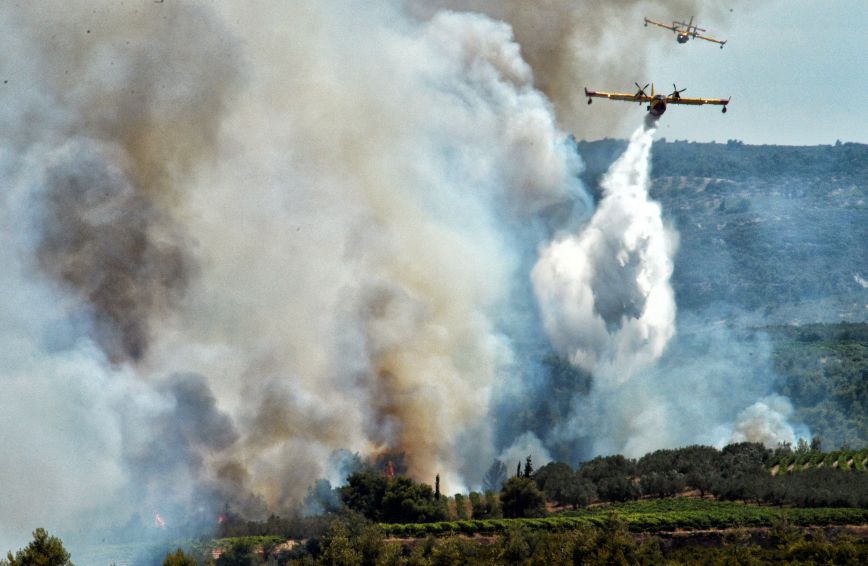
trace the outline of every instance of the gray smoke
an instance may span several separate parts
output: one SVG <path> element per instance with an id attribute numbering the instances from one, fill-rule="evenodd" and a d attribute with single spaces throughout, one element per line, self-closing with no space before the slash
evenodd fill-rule
<path id="1" fill-rule="evenodd" d="M 83 308 L 92 308 L 95 338 L 113 361 L 140 359 L 147 347 L 150 315 L 168 310 L 185 285 L 190 267 L 175 226 L 165 218 L 141 189 L 137 189 L 116 163 L 122 156 L 108 155 L 114 148 L 99 148 L 97 143 L 87 139 L 73 139 L 46 158 L 48 168 L 42 181 L 44 189 L 38 222 L 44 227 L 37 249 L 40 265 L 44 271 L 70 287 L 80 299 Z M 164 238 L 154 237 L 160 231 Z"/>
<path id="2" fill-rule="evenodd" d="M 202 6 L 168 6 L 161 12 L 107 2 L 69 2 L 60 9 L 53 3 L 40 1 L 0 7 L 4 47 L 0 153 L 4 183 L 2 236 L 4 292 L 2 312 L 2 437 L 16 464 L 5 467 L 1 482 L 4 513 L 0 521 L 0 543 L 17 548 L 36 525 L 74 530 L 86 522 L 96 528 L 124 523 L 133 513 L 148 516 L 171 505 L 189 506 L 208 479 L 208 454 L 232 444 L 226 441 L 231 422 L 213 428 L 215 406 L 180 401 L 177 388 L 160 384 L 176 370 L 135 367 L 143 360 L 158 322 L 177 306 L 195 268 L 190 242 L 172 212 L 190 175 L 212 153 L 221 114 L 239 83 L 238 44 L 214 16 Z"/>
<path id="3" fill-rule="evenodd" d="M 72 529 L 83 516 L 95 528 L 158 512 L 170 528 L 193 509 L 214 517 L 225 501 L 250 515 L 297 505 L 315 479 L 331 472 L 327 462 L 337 448 L 368 456 L 405 451 L 410 473 L 429 482 L 436 472 L 453 487 L 474 481 L 494 455 L 487 408 L 496 377 L 512 357 L 509 339 L 497 326 L 498 313 L 508 309 L 510 282 L 522 273 L 505 226 L 530 223 L 550 206 L 570 202 L 571 219 L 581 218 L 587 201 L 575 179 L 579 166 L 507 25 L 476 14 L 444 13 L 420 23 L 391 3 L 271 4 L 254 11 L 205 3 L 124 6 L 107 2 L 71 2 L 62 13 L 40 2 L 3 7 L 6 96 L 0 161 L 9 190 L 4 192 L 3 277 L 12 293 L 3 297 L 4 446 L 23 457 L 3 474 L 4 516 L 0 524 L 3 542 L 15 546 L 35 524 Z M 480 449 L 472 462 L 461 459 L 470 438 Z M 12 494 L 38 493 L 36 502 Z"/>
<path id="4" fill-rule="evenodd" d="M 676 326 L 677 331 L 659 360 L 624 383 L 597 387 L 589 396 L 576 396 L 573 400 L 571 416 L 552 431 L 550 441 L 555 442 L 578 437 L 586 439 L 587 454 L 623 453 L 635 457 L 660 448 L 683 446 L 696 443 L 721 447 L 729 442 L 744 441 L 761 442 L 770 447 L 800 437 L 809 438 L 809 431 L 791 422 L 792 411 L 787 400 L 772 393 L 777 379 L 772 367 L 771 342 L 762 333 L 737 329 L 743 325 L 737 313 L 708 310 L 698 313 L 680 313 Z M 774 398 L 780 402 L 769 403 Z"/>
<path id="5" fill-rule="evenodd" d="M 0 283 L 0 380 L 0 440 L 13 457 L 0 473 L 0 544 L 17 548 L 35 526 L 94 529 L 159 512 L 171 529 L 193 514 L 209 523 L 225 502 L 251 516 L 296 506 L 317 478 L 342 479 L 335 453 L 371 458 L 404 452 L 410 474 L 429 482 L 439 472 L 446 490 L 475 485 L 495 456 L 531 452 L 539 465 L 549 456 L 546 434 L 502 433 L 500 427 L 515 415 L 492 401 L 545 384 L 523 354 L 544 347 L 528 277 L 538 246 L 551 251 L 579 239 L 592 206 L 576 177 L 582 165 L 561 123 L 580 133 L 575 94 L 590 77 L 621 82 L 612 61 L 645 61 L 635 42 L 617 40 L 622 18 L 642 17 L 635 1 L 592 10 L 590 3 L 546 2 L 537 14 L 514 3 L 467 3 L 454 12 L 408 2 L 270 2 L 253 7 L 214 3 L 71 1 L 62 6 L 40 0 L 0 7 L 3 35 L 0 167 L 4 181 L 0 211 Z M 607 255 L 611 237 L 593 246 L 598 268 L 585 284 L 613 291 L 585 315 L 595 317 L 593 335 L 543 306 L 541 316 L 554 344 L 584 368 L 610 367 L 606 379 L 617 384 L 657 360 L 671 333 L 663 273 L 642 268 L 647 255 L 672 255 L 660 221 L 648 216 L 656 236 L 647 242 L 624 220 L 626 255 Z M 695 4 L 653 3 L 663 11 L 694 9 Z M 627 375 L 614 371 L 624 359 L 639 360 Z M 567 279 L 560 287 L 568 298 L 578 284 Z M 619 266 L 627 268 L 633 281 L 619 280 Z"/>

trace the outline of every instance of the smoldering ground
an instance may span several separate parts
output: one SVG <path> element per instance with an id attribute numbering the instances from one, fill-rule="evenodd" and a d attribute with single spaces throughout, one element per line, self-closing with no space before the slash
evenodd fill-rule
<path id="1" fill-rule="evenodd" d="M 618 357 L 609 333 L 628 326 L 659 301 L 647 297 L 647 273 L 642 252 L 618 267 L 601 247 L 595 282 L 615 289 L 620 281 L 635 299 L 626 311 L 615 295 L 588 311 L 602 314 L 604 333 L 588 341 L 582 325 L 555 331 L 528 278 L 539 250 L 581 236 L 594 208 L 576 177 L 582 165 L 563 128 L 574 102 L 572 90 L 555 85 L 561 75 L 583 78 L 598 71 L 597 58 L 578 44 L 580 33 L 642 63 L 641 51 L 600 40 L 594 29 L 637 9 L 632 2 L 596 15 L 585 3 L 551 44 L 516 6 L 507 14 L 425 9 L 403 2 L 265 3 L 254 9 L 226 4 L 79 2 L 52 10 L 46 1 L 2 6 L 4 75 L 0 166 L 4 180 L 2 216 L 2 364 L 2 444 L 19 457 L 1 473 L 0 489 L 8 504 L 0 521 L 0 541 L 13 547 L 37 524 L 69 528 L 84 516 L 95 526 L 122 523 L 130 514 L 159 512 L 170 528 L 191 513 L 213 517 L 226 501 L 249 514 L 294 507 L 339 448 L 368 457 L 404 451 L 410 474 L 429 482 L 439 472 L 448 490 L 476 485 L 494 457 L 536 449 L 542 459 L 558 438 L 582 439 L 591 432 L 572 423 L 570 410 L 548 430 L 507 430 L 528 391 L 544 396 L 549 382 L 542 361 L 553 345 L 586 373 Z M 599 449 L 621 445 L 622 436 L 598 426 Z M 601 416 L 617 401 L 598 396 Z M 663 231 L 659 208 L 646 221 Z M 667 317 L 659 335 L 664 346 L 672 325 Z M 661 356 L 659 343 L 637 348 Z M 568 10 L 567 3 L 549 2 L 546 9 Z M 616 223 L 628 236 L 635 223 Z"/>

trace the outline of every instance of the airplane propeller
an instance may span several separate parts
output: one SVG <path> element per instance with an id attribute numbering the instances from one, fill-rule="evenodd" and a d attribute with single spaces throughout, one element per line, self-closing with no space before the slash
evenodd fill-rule
<path id="1" fill-rule="evenodd" d="M 647 96 L 644 89 L 648 87 L 650 85 L 648 84 L 644 85 L 644 87 L 639 85 L 638 82 L 634 82 L 638 89 L 636 96 Z"/>
<path id="2" fill-rule="evenodd" d="M 681 98 L 680 93 L 686 91 L 686 88 L 685 88 L 678 90 L 676 85 L 673 82 L 673 93 L 669 94 L 671 95 L 669 96 L 675 99 L 679 99 Z"/>

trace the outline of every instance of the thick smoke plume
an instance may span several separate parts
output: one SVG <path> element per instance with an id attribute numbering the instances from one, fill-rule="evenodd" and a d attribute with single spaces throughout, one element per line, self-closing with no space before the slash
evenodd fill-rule
<path id="1" fill-rule="evenodd" d="M 170 528 L 193 509 L 214 514 L 226 501 L 248 515 L 295 506 L 338 448 L 369 456 L 404 451 L 411 474 L 429 481 L 438 472 L 453 486 L 474 482 L 497 452 L 490 439 L 488 404 L 496 376 L 511 360 L 509 338 L 496 325 L 521 266 L 507 226 L 534 225 L 537 213 L 565 202 L 579 219 L 585 199 L 576 179 L 579 164 L 507 26 L 481 15 L 445 12 L 419 22 L 391 3 L 272 4 L 257 11 L 206 4 L 124 6 L 107 2 L 72 3 L 61 13 L 38 2 L 4 7 L 6 100 L 3 116 L 4 278 L 16 293 L 4 297 L 3 404 L 4 444 L 43 472 L 39 475 L 11 467 L 3 477 L 3 493 L 42 493 L 38 503 L 9 499 L 0 531 L 10 546 L 47 517 L 65 529 L 90 511 L 104 526 L 158 510 Z M 462 458 L 472 438 L 474 459 Z"/>
<path id="2" fill-rule="evenodd" d="M 4 190 L 0 196 L 0 281 L 7 292 L 0 296 L 0 440 L 13 457 L 0 473 L 0 543 L 15 548 L 36 525 L 54 530 L 115 525 L 158 511 L 168 528 L 193 520 L 210 525 L 225 503 L 251 517 L 296 506 L 317 478 L 340 479 L 342 453 L 373 459 L 404 452 L 409 473 L 430 483 L 439 472 L 447 489 L 476 486 L 493 458 L 532 454 L 537 465 L 547 460 L 556 437 L 599 436 L 593 450 L 617 449 L 630 439 L 598 419 L 590 428 L 575 423 L 584 403 L 607 407 L 656 362 L 673 333 L 674 306 L 668 284 L 675 239 L 661 221 L 659 208 L 644 197 L 651 133 L 640 132 L 610 180 L 612 194 L 583 229 L 593 206 L 576 179 L 582 165 L 562 125 L 582 136 L 574 94 L 592 78 L 619 79 L 607 62 L 645 61 L 633 41 L 615 41 L 620 17 L 640 17 L 640 4 L 544 2 L 536 13 L 518 3 L 312 2 L 236 4 L 80 1 L 4 3 L 0 161 Z M 543 326 L 557 349 L 594 376 L 597 393 L 547 431 L 504 433 L 503 424 L 516 420 L 502 399 L 546 386 L 532 358 L 547 349 Z M 532 276 L 541 301 L 539 322 L 528 277 L 539 246 L 545 250 Z M 764 390 L 717 420 L 732 427 L 736 414 L 769 393 Z M 648 7 L 694 12 L 695 2 L 655 2 Z"/>

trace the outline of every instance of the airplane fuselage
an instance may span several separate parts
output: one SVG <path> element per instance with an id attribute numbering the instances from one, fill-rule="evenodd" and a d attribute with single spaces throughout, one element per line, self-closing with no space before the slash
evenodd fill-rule
<path id="1" fill-rule="evenodd" d="M 684 33 L 677 33 L 677 37 L 676 38 L 678 43 L 682 44 L 686 43 L 689 39 L 690 37 L 688 34 Z"/>
<path id="2" fill-rule="evenodd" d="M 658 117 L 662 115 L 666 110 L 666 99 L 665 95 L 658 94 L 653 96 L 647 107 L 648 112 L 653 116 Z"/>

